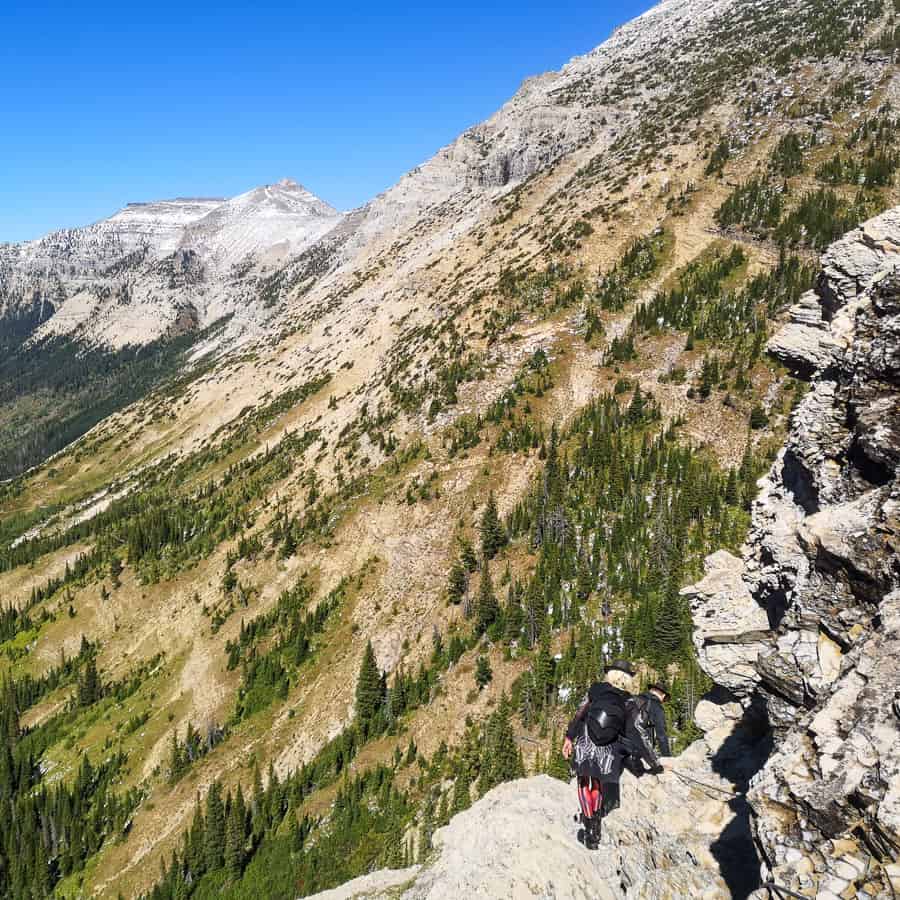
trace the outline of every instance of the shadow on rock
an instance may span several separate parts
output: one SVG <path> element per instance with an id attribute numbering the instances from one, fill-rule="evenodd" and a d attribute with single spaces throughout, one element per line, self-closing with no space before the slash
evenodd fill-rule
<path id="1" fill-rule="evenodd" d="M 744 796 L 751 778 L 764 766 L 773 748 L 772 737 L 764 722 L 750 713 L 724 741 L 712 757 L 713 770 L 734 785 L 735 797 L 727 804 L 734 815 L 717 839 L 711 844 L 710 849 L 719 866 L 721 876 L 726 883 L 733 898 L 743 900 L 763 884 L 760 875 L 760 861 L 751 826 L 752 809 Z"/>

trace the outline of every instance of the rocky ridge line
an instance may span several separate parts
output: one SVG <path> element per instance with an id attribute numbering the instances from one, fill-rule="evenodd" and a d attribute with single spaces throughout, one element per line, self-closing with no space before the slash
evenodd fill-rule
<path id="1" fill-rule="evenodd" d="M 769 350 L 812 385 L 793 415 L 787 442 L 761 487 L 743 560 L 721 552 L 707 559 L 707 578 L 688 590 L 697 627 L 695 640 L 703 668 L 745 706 L 745 718 L 765 721 L 772 730 L 776 749 L 752 782 L 748 796 L 767 877 L 786 887 L 822 898 L 891 896 L 900 889 L 900 518 L 900 208 L 893 209 L 853 231 L 827 249 L 816 288 L 791 311 L 791 321 L 770 341 Z"/>

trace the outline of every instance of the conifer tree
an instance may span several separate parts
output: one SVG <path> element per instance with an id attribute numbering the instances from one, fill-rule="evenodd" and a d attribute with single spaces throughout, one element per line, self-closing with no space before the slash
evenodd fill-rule
<path id="1" fill-rule="evenodd" d="M 479 690 L 483 690 L 486 685 L 490 683 L 493 678 L 493 673 L 489 661 L 486 656 L 480 655 L 477 659 L 476 663 L 475 680 Z"/>
<path id="2" fill-rule="evenodd" d="M 459 604 L 467 592 L 468 588 L 468 578 L 466 569 L 461 559 L 454 563 L 449 575 L 448 592 L 448 601 L 455 604 Z"/>
<path id="3" fill-rule="evenodd" d="M 495 595 L 489 568 L 486 559 L 482 566 L 481 580 L 476 609 L 476 629 L 478 634 L 483 634 L 497 619 L 499 615 L 499 605 Z"/>
<path id="4" fill-rule="evenodd" d="M 576 579 L 576 596 L 581 602 L 585 602 L 590 596 L 594 588 L 594 584 L 595 580 L 585 542 L 583 541 L 579 552 L 578 559 Z"/>
<path id="5" fill-rule="evenodd" d="M 205 843 L 204 852 L 207 871 L 214 871 L 222 867 L 224 860 L 225 830 L 225 815 L 221 795 L 221 788 L 218 782 L 213 782 L 207 794 L 206 801 L 205 829 Z"/>
<path id="6" fill-rule="evenodd" d="M 172 784 L 180 778 L 183 773 L 183 757 L 181 747 L 178 741 L 177 735 L 177 731 L 173 729 L 170 752 L 169 773 L 169 779 Z"/>
<path id="7" fill-rule="evenodd" d="M 450 816 L 448 805 L 448 797 L 447 792 L 442 792 L 441 794 L 437 817 L 437 823 L 438 827 L 443 827 L 449 822 Z"/>
<path id="8" fill-rule="evenodd" d="M 654 633 L 654 649 L 660 664 L 667 664 L 675 659 L 683 648 L 685 636 L 684 629 L 681 619 L 681 610 L 677 593 L 670 591 L 665 598 L 656 619 Z"/>
<path id="9" fill-rule="evenodd" d="M 466 571 L 470 573 L 476 571 L 478 564 L 478 560 L 474 550 L 470 541 L 464 538 L 459 538 L 460 548 L 460 560 Z"/>
<path id="10" fill-rule="evenodd" d="M 522 777 L 525 773 L 522 758 L 516 743 L 510 716 L 510 706 L 508 697 L 504 694 L 496 710 L 489 719 L 486 729 L 478 787 L 480 795 L 500 783 Z"/>
<path id="11" fill-rule="evenodd" d="M 549 698 L 553 682 L 554 661 L 550 649 L 550 631 L 546 626 L 542 633 L 540 645 L 534 664 L 532 673 L 538 707 L 539 711 L 544 708 Z"/>
<path id="12" fill-rule="evenodd" d="M 467 767 L 462 766 L 454 784 L 453 795 L 451 807 L 451 814 L 454 815 L 467 809 L 471 806 L 471 786 L 470 779 Z"/>
<path id="13" fill-rule="evenodd" d="M 358 679 L 356 689 L 357 720 L 364 735 L 370 734 L 373 723 L 380 710 L 382 702 L 382 677 L 377 665 L 373 647 L 370 640 L 366 646 Z"/>
<path id="14" fill-rule="evenodd" d="M 243 824 L 241 812 L 236 803 L 231 806 L 227 819 L 224 850 L 224 865 L 233 881 L 239 879 L 242 871 L 243 859 L 243 845 L 244 841 Z"/>
<path id="15" fill-rule="evenodd" d="M 85 661 L 83 671 L 78 684 L 78 705 L 84 707 L 90 706 L 100 698 L 101 694 L 100 680 L 94 652 L 89 652 Z M 84 648 L 84 638 L 82 646 Z"/>
<path id="16" fill-rule="evenodd" d="M 562 754 L 562 744 L 554 730 L 549 751 L 544 771 L 550 776 L 566 782 L 568 782 L 571 776 L 571 768 L 568 760 L 565 759 Z"/>
<path id="17" fill-rule="evenodd" d="M 524 620 L 524 612 L 519 597 L 519 593 L 515 583 L 510 583 L 506 607 L 503 613 L 504 632 L 503 637 L 506 643 L 510 644 L 520 638 Z"/>
<path id="18" fill-rule="evenodd" d="M 646 403 L 639 384 L 635 386 L 634 393 L 626 414 L 626 419 L 629 424 L 635 425 L 642 422 Z"/>
<path id="19" fill-rule="evenodd" d="M 539 578 L 533 577 L 529 582 L 525 599 L 525 624 L 526 644 L 530 649 L 537 640 L 543 629 L 546 616 L 546 608 L 543 590 Z"/>
<path id="20" fill-rule="evenodd" d="M 506 544 L 507 536 L 499 517 L 497 506 L 493 491 L 491 491 L 481 519 L 480 532 L 483 559 L 488 560 L 493 559 L 499 551 Z"/>

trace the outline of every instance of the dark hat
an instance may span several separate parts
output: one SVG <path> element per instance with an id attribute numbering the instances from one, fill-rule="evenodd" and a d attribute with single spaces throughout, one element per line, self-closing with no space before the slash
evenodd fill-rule
<path id="1" fill-rule="evenodd" d="M 670 696 L 670 691 L 663 685 L 659 683 L 651 683 L 648 688 L 649 691 L 656 691 L 662 694 L 667 698 Z"/>
<path id="2" fill-rule="evenodd" d="M 618 659 L 620 660 L 615 660 L 606 667 L 606 671 L 614 670 L 618 670 L 623 672 L 630 676 L 635 676 L 635 671 L 629 661 Z"/>

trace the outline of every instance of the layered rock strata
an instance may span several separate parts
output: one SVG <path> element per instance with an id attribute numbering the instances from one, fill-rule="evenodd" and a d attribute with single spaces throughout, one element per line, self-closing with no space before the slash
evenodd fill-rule
<path id="1" fill-rule="evenodd" d="M 719 552 L 708 559 L 706 578 L 688 590 L 697 627 L 695 639 L 703 668 L 744 706 L 747 718 L 760 717 L 771 730 L 775 751 L 752 781 L 748 795 L 766 879 L 817 898 L 893 896 L 900 885 L 900 518 L 900 207 L 865 224 L 828 248 L 815 291 L 803 297 L 768 348 L 811 387 L 792 414 L 790 433 L 754 504 L 752 529 L 742 560 Z"/>

